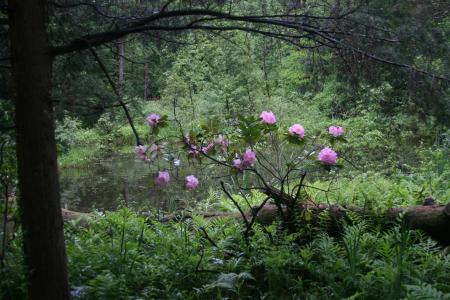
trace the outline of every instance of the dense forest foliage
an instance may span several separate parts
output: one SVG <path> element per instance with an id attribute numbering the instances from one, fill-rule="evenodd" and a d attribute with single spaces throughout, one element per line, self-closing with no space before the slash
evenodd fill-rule
<path id="1" fill-rule="evenodd" d="M 0 256 L 0 299 L 254 299 L 450 299 L 450 264 L 448 226 L 450 219 L 450 6 L 448 1 L 383 0 L 363 1 L 338 0 L 158 1 L 12 1 L 0 5 L 0 208 L 2 214 Z"/>

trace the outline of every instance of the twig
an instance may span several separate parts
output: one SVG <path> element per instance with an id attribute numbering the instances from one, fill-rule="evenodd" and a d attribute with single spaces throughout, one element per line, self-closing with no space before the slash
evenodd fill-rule
<path id="1" fill-rule="evenodd" d="M 300 182 L 298 188 L 296 195 L 294 198 L 294 201 L 297 201 L 300 195 L 301 189 L 303 185 L 303 182 L 306 176 L 306 172 L 303 172 L 301 176 Z"/>
<path id="2" fill-rule="evenodd" d="M 126 117 L 135 137 L 137 146 L 142 145 L 138 134 L 133 123 L 133 121 L 126 105 L 122 100 L 119 92 L 114 82 L 110 76 L 106 67 L 96 52 L 92 47 L 89 47 L 89 49 L 102 70 L 108 81 L 111 87 L 118 98 L 118 101 L 120 105 L 123 109 L 125 113 Z"/>
<path id="3" fill-rule="evenodd" d="M 203 259 L 204 255 L 204 248 L 202 247 L 201 251 L 201 255 L 199 260 L 195 268 L 195 273 L 198 273 L 200 265 Z"/>
<path id="4" fill-rule="evenodd" d="M 249 224 L 250 224 L 245 214 L 242 210 L 238 203 L 236 201 L 233 197 L 226 189 L 223 181 L 220 182 L 223 191 L 233 203 L 236 207 L 240 213 L 245 223 L 247 228 L 248 228 Z"/>
<path id="5" fill-rule="evenodd" d="M 210 242 L 214 247 L 219 248 L 217 244 L 214 242 L 215 241 L 211 239 L 206 231 L 203 227 L 198 228 L 203 232 L 204 236 L 204 238 Z"/>
<path id="6" fill-rule="evenodd" d="M 260 206 L 255 209 L 257 210 L 252 210 L 252 218 L 245 232 L 245 236 L 247 237 L 255 222 L 257 218 L 258 214 L 263 208 L 269 199 L 271 199 L 271 197 L 269 196 L 267 197 L 266 197 L 264 201 L 260 204 Z"/>

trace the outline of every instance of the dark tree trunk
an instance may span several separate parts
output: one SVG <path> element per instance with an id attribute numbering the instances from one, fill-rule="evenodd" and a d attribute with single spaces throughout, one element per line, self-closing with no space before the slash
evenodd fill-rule
<path id="1" fill-rule="evenodd" d="M 24 236 L 24 250 L 25 260 L 29 271 L 28 275 L 29 281 L 29 299 L 69 299 L 64 239 L 63 234 L 63 224 L 60 205 L 56 147 L 54 135 L 54 126 L 50 99 L 52 64 L 52 58 L 49 53 L 48 35 L 46 30 L 47 14 L 47 2 L 42 0 L 10 0 L 9 23 L 15 94 L 17 145 L 18 175 L 19 179 L 21 220 Z"/>

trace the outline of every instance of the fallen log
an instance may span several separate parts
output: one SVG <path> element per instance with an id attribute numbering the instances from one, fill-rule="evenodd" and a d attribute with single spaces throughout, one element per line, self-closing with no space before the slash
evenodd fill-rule
<path id="1" fill-rule="evenodd" d="M 79 220 L 85 220 L 89 219 L 90 215 L 91 214 L 79 212 L 73 211 L 63 208 L 61 208 L 61 210 L 62 216 L 64 221 Z"/>
<path id="2" fill-rule="evenodd" d="M 61 208 L 61 210 L 62 216 L 64 221 L 78 221 L 80 225 L 85 226 L 87 226 L 88 223 L 91 218 L 92 218 L 92 214 L 79 212 L 73 211 L 63 208 Z"/>
<path id="3" fill-rule="evenodd" d="M 446 205 L 422 206 L 407 210 L 404 212 L 404 216 L 408 224 L 411 229 L 419 229 L 423 231 L 436 241 L 443 245 L 450 245 L 450 202 Z"/>
<path id="4" fill-rule="evenodd" d="M 328 213 L 331 220 L 337 221 L 330 225 L 329 231 L 337 230 L 336 224 L 348 217 L 349 212 L 364 218 L 377 218 L 387 224 L 396 222 L 399 216 L 402 214 L 410 229 L 417 230 L 421 230 L 440 244 L 444 246 L 450 245 L 450 202 L 446 205 L 438 205 L 434 204 L 405 208 L 392 208 L 380 213 L 358 207 L 321 204 L 314 204 L 309 202 L 297 204 L 294 212 L 300 216 L 306 213 L 310 216 L 308 222 L 315 223 L 321 214 Z M 266 225 L 270 224 L 279 218 L 279 214 L 278 207 L 272 203 L 267 203 L 258 212 L 256 216 L 256 222 Z M 63 218 L 65 221 L 74 220 L 82 220 L 84 224 L 90 217 L 90 214 L 78 212 L 62 209 Z M 195 215 L 210 219 L 228 217 L 238 219 L 242 218 L 241 214 L 236 212 L 212 212 L 210 213 L 200 213 Z M 186 220 L 195 216 L 191 214 L 177 213 L 158 219 L 162 222 Z M 245 212 L 247 219 L 251 219 L 257 207 L 252 210 Z M 289 213 L 286 206 L 282 206 L 285 213 Z"/>
<path id="5" fill-rule="evenodd" d="M 409 228 L 413 230 L 421 230 L 433 239 L 445 246 L 450 245 L 450 202 L 446 205 L 419 206 L 406 208 L 397 208 L 389 209 L 381 213 L 379 213 L 357 207 L 322 204 L 315 205 L 307 204 L 300 204 L 296 211 L 300 216 L 302 212 L 307 212 L 311 217 L 310 222 L 314 223 L 318 218 L 321 213 L 329 213 L 332 220 L 339 221 L 347 217 L 349 212 L 356 214 L 364 218 L 376 218 L 381 220 L 384 224 L 395 223 L 398 219 L 398 217 L 402 214 Z M 278 207 L 272 204 L 268 204 L 258 213 L 257 222 L 264 224 L 270 224 L 279 217 Z M 330 226 L 334 228 L 336 223 Z"/>
<path id="6" fill-rule="evenodd" d="M 376 212 L 358 207 L 308 203 L 297 205 L 294 213 L 300 217 L 305 214 L 308 214 L 307 222 L 314 224 L 318 221 L 320 215 L 324 213 L 328 213 L 332 221 L 327 230 L 330 232 L 339 231 L 339 222 L 347 218 L 349 213 L 355 214 L 363 218 L 372 219 L 378 219 L 388 226 L 395 223 L 401 214 L 411 230 L 421 230 L 440 244 L 444 246 L 450 245 L 450 202 L 446 205 L 427 205 L 405 208 L 395 208 L 389 209 L 383 212 Z M 268 203 L 259 210 L 256 216 L 256 222 L 264 225 L 268 225 L 279 219 L 280 215 L 278 207 L 272 203 Z M 210 219 L 228 217 L 238 219 L 242 219 L 241 213 L 235 212 L 226 213 L 220 212 L 214 213 L 194 214 Z M 161 222 L 176 221 L 186 220 L 193 217 L 192 214 L 174 214 L 160 219 Z M 247 219 L 251 219 L 256 210 L 255 206 L 252 211 L 245 212 Z M 287 208 L 283 205 L 284 214 L 289 214 Z"/>
<path id="7" fill-rule="evenodd" d="M 304 204 L 300 204 L 299 211 L 312 210 L 315 215 L 327 209 L 333 218 L 337 220 L 341 219 L 346 216 L 347 211 L 351 211 L 365 217 L 380 217 L 389 222 L 395 221 L 402 213 L 410 229 L 417 229 L 423 231 L 436 241 L 443 245 L 450 245 L 450 202 L 445 205 L 437 205 L 432 197 L 427 197 L 421 206 L 406 208 L 395 208 L 389 209 L 382 213 L 377 214 L 372 211 L 363 209 L 359 207 L 351 207 L 322 204 L 317 205 L 308 201 Z M 267 186 L 262 192 L 279 203 L 285 204 L 289 208 L 297 205 L 297 199 L 271 186 Z M 278 209 L 281 206 L 277 205 Z"/>
<path id="8" fill-rule="evenodd" d="M 450 202 L 445 205 L 437 205 L 432 197 L 428 197 L 424 200 L 423 205 L 409 208 L 393 208 L 377 214 L 372 211 L 357 207 L 351 207 L 334 205 L 320 204 L 316 204 L 310 201 L 304 203 L 298 204 L 295 198 L 290 195 L 285 193 L 274 187 L 268 186 L 261 191 L 269 197 L 291 209 L 287 210 L 287 214 L 294 206 L 296 211 L 312 211 L 313 215 L 317 215 L 326 210 L 328 210 L 333 219 L 339 220 L 346 216 L 348 211 L 350 211 L 364 217 L 374 217 L 383 218 L 386 223 L 396 221 L 401 213 L 402 214 L 409 228 L 415 230 L 421 230 L 438 242 L 443 245 L 450 245 Z M 276 215 L 280 206 L 278 205 L 271 208 Z M 266 214 L 271 210 L 265 210 L 262 214 Z"/>

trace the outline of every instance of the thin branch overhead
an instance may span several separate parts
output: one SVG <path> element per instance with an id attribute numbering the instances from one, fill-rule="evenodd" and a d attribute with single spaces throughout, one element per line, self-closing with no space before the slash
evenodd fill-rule
<path id="1" fill-rule="evenodd" d="M 381 56 L 354 43 L 353 39 L 370 39 L 374 41 L 388 43 L 397 43 L 398 39 L 394 37 L 386 30 L 374 30 L 375 34 L 367 34 L 365 30 L 358 32 L 354 30 L 354 20 L 349 17 L 359 10 L 361 5 L 357 5 L 339 14 L 331 14 L 318 15 L 303 13 L 296 13 L 265 15 L 239 15 L 207 8 L 189 8 L 169 11 L 170 1 L 160 9 L 144 10 L 147 15 L 120 17 L 120 21 L 114 29 L 85 35 L 56 46 L 51 49 L 52 54 L 56 56 L 99 46 L 116 40 L 130 34 L 160 31 L 184 31 L 188 30 L 219 31 L 243 31 L 262 35 L 281 40 L 301 48 L 310 48 L 325 47 L 359 54 L 369 60 L 401 68 L 450 83 L 450 79 L 444 76 L 435 74 L 418 68 L 412 65 Z M 108 17 L 98 5 L 83 3 L 77 5 L 89 5 L 99 16 Z M 57 7 L 69 8 L 57 3 Z"/>

